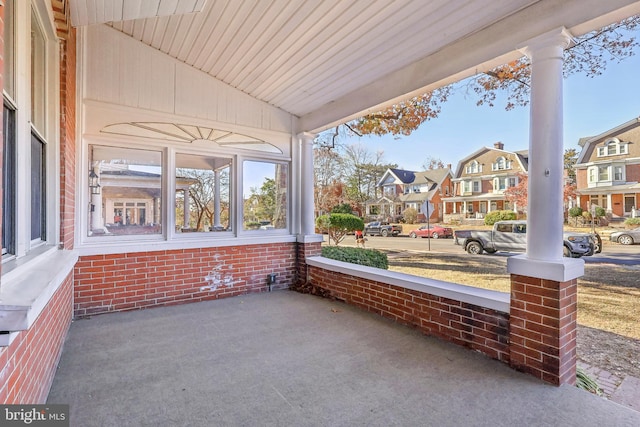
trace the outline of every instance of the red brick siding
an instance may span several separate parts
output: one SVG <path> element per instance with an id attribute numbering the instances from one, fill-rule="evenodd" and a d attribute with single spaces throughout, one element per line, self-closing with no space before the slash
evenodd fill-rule
<path id="1" fill-rule="evenodd" d="M 543 380 L 557 385 L 566 383 L 575 384 L 576 355 L 576 321 L 577 299 L 577 280 L 558 282 L 516 275 L 511 275 L 511 307 L 510 318 L 511 366 Z"/>
<path id="2" fill-rule="evenodd" d="M 640 165 L 638 164 L 631 164 L 633 165 L 628 165 L 627 164 L 625 174 L 626 172 L 626 181 L 629 182 L 640 182 Z"/>
<path id="3" fill-rule="evenodd" d="M 304 284 L 307 280 L 308 268 L 306 262 L 306 258 L 308 257 L 321 255 L 321 242 L 314 242 L 305 244 L 301 243 L 297 245 L 297 274 L 296 283 L 300 283 Z"/>
<path id="4" fill-rule="evenodd" d="M 60 42 L 60 114 L 60 186 L 61 190 L 60 197 L 60 219 L 61 223 L 60 232 L 60 241 L 65 249 L 72 249 L 74 241 L 75 215 L 75 191 L 76 183 L 75 179 L 76 149 L 76 123 L 75 119 L 76 115 L 76 29 L 69 26 Z"/>
<path id="5" fill-rule="evenodd" d="M 373 313 L 416 328 L 427 334 L 482 352 L 490 357 L 507 363 L 509 362 L 508 331 L 509 314 L 457 301 L 349 275 L 329 271 L 321 268 L 309 266 L 311 282 L 315 285 L 327 290 L 336 298 Z"/>
<path id="6" fill-rule="evenodd" d="M 95 314 L 201 301 L 268 290 L 267 275 L 276 272 L 277 280 L 275 288 L 288 287 L 296 280 L 296 243 L 273 244 L 141 252 L 137 253 L 81 256 L 75 268 L 74 299 L 74 314 L 79 317 Z M 205 279 L 216 268 L 222 279 L 233 281 L 233 286 L 221 286 L 216 290 L 200 290 L 210 284 Z"/>
<path id="7" fill-rule="evenodd" d="M 20 332 L 17 338 L 7 347 L 0 349 L 0 401 L 4 404 L 30 404 L 45 403 L 56 369 L 62 350 L 63 343 L 71 322 L 72 306 L 72 293 L 73 277 L 71 273 L 64 281 L 29 330 Z"/>

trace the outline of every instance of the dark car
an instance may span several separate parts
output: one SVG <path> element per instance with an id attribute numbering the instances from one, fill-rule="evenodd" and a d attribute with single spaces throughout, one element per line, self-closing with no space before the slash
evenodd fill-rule
<path id="1" fill-rule="evenodd" d="M 640 243 L 640 227 L 628 230 L 618 231 L 611 233 L 610 238 L 611 242 L 616 242 L 625 245 L 629 245 L 637 243 Z"/>
<path id="2" fill-rule="evenodd" d="M 444 227 L 437 225 L 433 225 L 429 226 L 425 225 L 417 229 L 413 230 L 409 233 L 409 237 L 413 238 L 422 237 L 435 238 L 433 239 L 442 238 L 453 238 L 453 229 L 448 227 Z"/>

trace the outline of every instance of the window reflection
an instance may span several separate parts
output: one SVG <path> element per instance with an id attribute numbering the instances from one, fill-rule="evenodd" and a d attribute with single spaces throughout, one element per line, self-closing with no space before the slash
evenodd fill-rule
<path id="1" fill-rule="evenodd" d="M 181 154 L 176 154 L 176 185 L 175 206 L 176 232 L 194 232 L 227 231 L 231 230 L 230 199 L 230 192 L 231 184 L 230 180 L 231 162 L 230 158 Z"/>
<path id="2" fill-rule="evenodd" d="M 89 160 L 90 169 L 88 173 L 90 199 L 88 235 L 107 235 L 111 236 L 157 234 L 161 234 L 162 156 L 161 152 L 101 146 L 89 146 L 90 155 Z"/>
<path id="3" fill-rule="evenodd" d="M 243 207 L 244 211 L 243 226 L 244 230 L 256 230 L 287 229 L 287 212 L 288 168 L 286 164 L 254 161 L 245 161 L 243 165 Z"/>

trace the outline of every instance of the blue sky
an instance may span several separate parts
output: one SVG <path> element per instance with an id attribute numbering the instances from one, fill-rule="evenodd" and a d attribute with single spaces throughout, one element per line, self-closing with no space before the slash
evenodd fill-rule
<path id="1" fill-rule="evenodd" d="M 362 142 L 373 152 L 383 150 L 385 162 L 396 163 L 402 168 L 410 170 L 421 170 L 428 157 L 441 159 L 445 165 L 450 163 L 455 168 L 459 160 L 485 146 L 491 146 L 498 141 L 504 142 L 504 150 L 515 151 L 528 149 L 529 121 L 529 107 L 518 107 L 511 111 L 504 111 L 504 103 L 498 103 L 493 107 L 476 107 L 473 95 L 466 96 L 460 90 L 443 105 L 440 117 L 422 124 L 420 128 L 409 136 L 395 137 L 391 136 L 379 137 L 374 136 L 354 137 L 343 140 L 346 144 Z M 564 80 L 564 148 L 578 148 L 578 140 L 582 137 L 593 136 L 640 116 L 640 53 L 618 64 L 609 64 L 602 75 L 592 78 L 575 75 Z"/>

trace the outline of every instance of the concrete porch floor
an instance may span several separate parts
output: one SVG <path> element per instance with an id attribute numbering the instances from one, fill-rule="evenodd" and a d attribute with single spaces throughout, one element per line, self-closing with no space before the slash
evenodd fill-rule
<path id="1" fill-rule="evenodd" d="M 640 426 L 640 413 L 571 386 L 553 387 L 472 351 L 425 336 L 410 329 L 340 303 L 286 290 L 194 304 L 104 315 L 73 322 L 48 402 L 70 404 L 71 426 L 495 426 Z"/>

